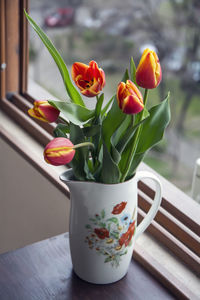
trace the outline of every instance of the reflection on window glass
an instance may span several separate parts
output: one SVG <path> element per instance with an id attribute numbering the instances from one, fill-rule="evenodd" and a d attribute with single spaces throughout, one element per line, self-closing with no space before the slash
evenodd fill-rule
<path id="1" fill-rule="evenodd" d="M 121 80 L 122 75 L 129 64 L 129 60 L 132 55 L 137 65 L 143 50 L 147 47 L 156 51 L 159 56 L 163 72 L 163 79 L 158 89 L 150 91 L 149 103 L 155 104 L 164 99 L 169 89 L 171 93 L 171 104 L 172 120 L 165 135 L 164 141 L 152 149 L 145 158 L 145 162 L 184 191 L 190 194 L 195 161 L 200 155 L 200 26 L 200 2 L 196 0 L 148 0 L 142 1 L 122 0 L 103 0 L 99 1 L 87 0 L 36 0 L 30 0 L 30 14 L 48 35 L 58 49 L 70 70 L 73 62 L 80 61 L 88 64 L 90 60 L 96 60 L 100 67 L 104 69 L 106 76 L 105 96 L 108 101 L 115 92 L 117 85 Z M 60 99 L 66 99 L 67 97 L 62 80 L 55 64 L 36 34 L 30 29 L 30 66 L 29 70 L 30 84 L 33 80 L 48 90 L 51 94 Z M 87 107 L 93 107 L 95 100 L 86 98 Z"/>

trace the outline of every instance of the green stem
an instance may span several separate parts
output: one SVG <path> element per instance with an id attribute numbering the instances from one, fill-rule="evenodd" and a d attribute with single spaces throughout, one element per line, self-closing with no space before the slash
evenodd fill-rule
<path id="1" fill-rule="evenodd" d="M 145 89 L 144 97 L 143 104 L 144 102 L 144 107 L 146 107 L 147 100 L 148 96 L 148 89 Z M 142 115 L 143 115 L 143 114 L 142 113 Z M 142 117 L 141 118 L 142 120 Z"/>
<path id="2" fill-rule="evenodd" d="M 95 167 L 96 161 L 95 153 L 94 148 L 94 143 L 93 145 L 93 149 L 91 151 L 92 160 L 93 164 L 93 169 Z"/>
<path id="3" fill-rule="evenodd" d="M 102 118 L 106 112 L 113 101 L 113 100 L 115 96 L 113 96 L 105 106 L 102 110 L 101 113 Z"/>
<path id="4" fill-rule="evenodd" d="M 131 115 L 131 122 L 132 120 L 131 125 L 134 126 L 135 118 L 135 116 L 133 115 Z"/>
<path id="5" fill-rule="evenodd" d="M 94 147 L 94 144 L 90 142 L 82 142 L 84 143 L 80 143 L 73 146 L 73 149 L 76 149 L 81 147 L 88 146 Z"/>
<path id="6" fill-rule="evenodd" d="M 124 174 L 123 173 L 120 181 L 123 182 L 125 181 L 127 175 L 128 175 L 134 155 L 136 151 L 139 140 L 139 139 L 141 132 L 143 124 L 140 124 L 137 129 L 136 134 L 135 132 L 135 137 L 133 145 L 127 162 Z M 146 105 L 148 94 L 148 89 L 145 89 L 144 98 L 143 100 L 144 106 L 145 109 Z M 142 120 L 143 116 L 144 110 L 143 110 L 138 121 L 138 123 Z"/>

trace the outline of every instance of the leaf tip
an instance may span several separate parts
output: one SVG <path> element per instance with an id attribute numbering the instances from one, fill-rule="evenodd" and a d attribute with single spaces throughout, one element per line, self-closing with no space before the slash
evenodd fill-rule
<path id="1" fill-rule="evenodd" d="M 24 9 L 24 13 L 27 19 L 30 18 L 30 17 L 25 8 Z"/>

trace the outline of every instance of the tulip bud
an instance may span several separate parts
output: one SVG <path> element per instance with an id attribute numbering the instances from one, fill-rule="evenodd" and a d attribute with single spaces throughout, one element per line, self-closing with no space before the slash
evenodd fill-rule
<path id="1" fill-rule="evenodd" d="M 73 158 L 75 154 L 75 150 L 73 148 L 74 146 L 70 140 L 66 138 L 60 137 L 56 138 L 55 138 L 47 144 L 44 150 L 44 158 L 46 162 L 52 165 L 57 166 L 64 165 L 70 162 Z"/>
<path id="2" fill-rule="evenodd" d="M 51 123 L 56 121 L 59 115 L 60 111 L 48 103 L 48 101 L 44 100 L 46 101 L 35 101 L 34 103 L 34 107 L 28 110 L 29 115 L 42 121 Z"/>
<path id="3" fill-rule="evenodd" d="M 117 98 L 118 104 L 120 108 L 124 113 L 129 114 L 136 114 L 143 110 L 144 107 L 142 94 L 141 94 L 139 90 L 136 86 L 131 80 L 127 80 L 126 83 L 122 82 L 119 83 L 117 90 Z"/>
<path id="4" fill-rule="evenodd" d="M 89 66 L 85 64 L 79 62 L 75 62 L 72 66 L 72 78 L 77 86 L 80 90 L 82 94 L 88 97 L 93 97 L 97 95 L 98 95 L 105 85 L 105 76 L 104 71 L 100 68 L 99 68 L 97 63 L 94 61 L 90 61 Z"/>
<path id="5" fill-rule="evenodd" d="M 158 57 L 156 53 L 147 48 L 148 49 L 145 49 L 143 53 L 140 61 L 136 71 L 136 81 L 139 86 L 147 89 L 151 89 L 156 88 L 159 84 L 162 78 L 162 72 Z"/>

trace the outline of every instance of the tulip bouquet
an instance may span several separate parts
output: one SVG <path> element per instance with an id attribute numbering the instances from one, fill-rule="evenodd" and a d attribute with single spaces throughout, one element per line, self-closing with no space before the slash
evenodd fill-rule
<path id="1" fill-rule="evenodd" d="M 102 91 L 106 83 L 105 74 L 95 61 L 90 61 L 89 65 L 79 62 L 75 62 L 72 67 L 71 75 L 75 85 L 71 81 L 68 70 L 62 58 L 52 43 L 41 29 L 25 11 L 26 17 L 45 45 L 56 63 L 61 74 L 68 96 L 69 100 L 65 101 L 57 101 L 51 100 L 39 101 L 35 101 L 34 107 L 28 111 L 31 116 L 47 122 L 61 121 L 54 130 L 54 134 L 55 138 L 45 147 L 44 156 L 46 162 L 55 166 L 69 164 L 73 171 L 76 180 L 101 182 L 110 184 L 123 182 L 134 176 L 137 167 L 144 157 L 147 151 L 161 140 L 165 130 L 170 120 L 169 95 L 161 102 L 157 105 L 147 109 L 147 105 L 148 91 L 157 87 L 162 79 L 162 72 L 158 57 L 155 52 L 148 49 L 144 51 L 139 64 L 136 68 L 132 57 L 130 61 L 130 70 L 126 70 L 122 79 L 116 88 L 116 94 L 104 104 L 104 95 Z M 92 98 L 91 102 L 96 100 L 94 109 L 88 109 L 85 105 L 81 95 Z M 142 93 L 140 87 L 144 89 Z M 79 88 L 79 92 L 75 87 Z"/>

